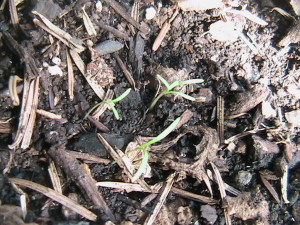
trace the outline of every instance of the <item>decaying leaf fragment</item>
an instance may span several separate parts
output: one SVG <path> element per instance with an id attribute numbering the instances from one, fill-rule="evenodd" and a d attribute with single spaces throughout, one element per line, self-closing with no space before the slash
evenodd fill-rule
<path id="1" fill-rule="evenodd" d="M 268 203 L 267 201 L 263 199 L 263 197 L 260 192 L 253 191 L 252 193 L 248 192 L 243 192 L 240 196 L 236 197 L 231 197 L 227 195 L 225 199 L 226 203 L 222 206 L 227 208 L 230 215 L 233 215 L 238 218 L 241 218 L 242 220 L 257 219 L 263 220 L 265 223 L 263 224 L 267 224 L 267 218 L 269 214 L 269 210 Z"/>
<path id="2" fill-rule="evenodd" d="M 94 80 L 95 81 L 103 87 L 112 86 L 114 83 L 114 79 L 115 79 L 113 71 L 106 63 L 104 59 L 100 56 L 100 53 L 92 48 L 89 48 L 91 52 L 91 60 L 92 60 L 87 66 L 87 76 Z"/>

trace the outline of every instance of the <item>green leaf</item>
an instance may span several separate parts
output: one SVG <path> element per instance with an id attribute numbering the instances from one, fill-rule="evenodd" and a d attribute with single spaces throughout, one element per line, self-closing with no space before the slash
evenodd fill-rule
<path id="1" fill-rule="evenodd" d="M 202 83 L 205 81 L 202 79 L 189 79 L 191 80 L 182 81 L 178 82 L 181 83 L 178 85 L 184 85 L 193 84 Z"/>
<path id="2" fill-rule="evenodd" d="M 131 89 L 132 88 L 128 88 L 123 94 L 116 98 L 112 100 L 105 101 L 105 103 L 114 103 L 118 102 L 122 100 L 130 93 Z"/>
<path id="3" fill-rule="evenodd" d="M 172 132 L 176 127 L 179 123 L 181 119 L 179 116 L 178 118 L 171 123 L 163 132 L 153 139 L 148 142 L 144 144 L 137 148 L 142 149 L 144 149 L 149 146 L 157 142 L 158 142 L 164 138 Z"/>
<path id="4" fill-rule="evenodd" d="M 110 106 L 117 120 L 120 120 L 120 117 L 118 112 L 116 108 L 111 104 L 110 105 Z"/>
<path id="5" fill-rule="evenodd" d="M 188 95 L 181 92 L 173 91 L 168 91 L 168 94 L 175 94 L 180 96 L 186 99 L 191 101 L 195 101 L 196 99 L 193 97 Z"/>
<path id="6" fill-rule="evenodd" d="M 169 89 L 167 90 L 171 90 L 175 88 L 175 87 L 180 85 L 180 81 L 176 81 L 171 84 Z"/>
<path id="7" fill-rule="evenodd" d="M 105 102 L 102 102 L 98 103 L 89 110 L 86 114 L 84 118 L 85 120 L 91 113 L 91 112 L 95 110 L 99 105 L 104 103 Z"/>
<path id="8" fill-rule="evenodd" d="M 157 73 L 157 78 L 166 86 L 167 90 L 171 90 L 170 87 L 170 85 L 167 80 L 166 80 L 161 76 L 158 74 Z"/>
<path id="9" fill-rule="evenodd" d="M 132 182 L 136 181 L 146 170 L 149 158 L 149 152 L 145 149 L 143 149 L 143 153 L 144 153 L 142 161 L 137 171 L 134 175 L 132 179 Z"/>

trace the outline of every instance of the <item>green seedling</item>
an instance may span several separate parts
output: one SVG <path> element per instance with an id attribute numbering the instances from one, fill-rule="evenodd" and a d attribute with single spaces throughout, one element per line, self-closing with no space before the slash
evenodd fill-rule
<path id="1" fill-rule="evenodd" d="M 184 81 L 176 81 L 171 84 L 168 83 L 162 76 L 158 75 L 157 74 L 157 78 L 163 83 L 166 88 L 166 89 L 157 96 L 152 102 L 149 108 L 151 110 L 155 106 L 159 99 L 165 95 L 170 94 L 174 94 L 182 97 L 186 99 L 191 101 L 195 101 L 196 100 L 195 98 L 184 93 L 179 91 L 173 91 L 174 88 L 178 86 L 181 86 L 191 84 L 195 84 L 202 83 L 203 81 L 203 79 L 192 79 Z"/>
<path id="2" fill-rule="evenodd" d="M 111 100 L 103 101 L 99 103 L 98 103 L 89 110 L 85 117 L 86 118 L 98 107 L 102 104 L 108 104 L 111 109 L 113 112 L 117 120 L 120 120 L 120 116 L 117 110 L 114 106 L 114 103 L 116 103 L 122 100 L 130 93 L 131 89 L 130 87 L 129 89 L 128 89 L 122 94 L 116 98 Z"/>
<path id="3" fill-rule="evenodd" d="M 179 123 L 181 119 L 180 117 L 175 120 L 160 134 L 159 135 L 148 142 L 134 149 L 133 151 L 138 150 L 143 151 L 143 156 L 142 161 L 137 171 L 134 175 L 132 179 L 133 182 L 137 180 L 143 174 L 146 169 L 148 163 L 149 157 L 149 152 L 146 148 L 160 141 L 168 135 L 176 128 Z"/>

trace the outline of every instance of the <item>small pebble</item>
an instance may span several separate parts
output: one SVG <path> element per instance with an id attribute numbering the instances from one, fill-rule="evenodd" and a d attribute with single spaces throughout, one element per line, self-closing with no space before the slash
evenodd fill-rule
<path id="1" fill-rule="evenodd" d="M 145 16 L 146 20 L 150 20 L 154 18 L 156 15 L 156 10 L 154 6 L 149 6 L 151 7 L 146 8 Z"/>
<path id="2" fill-rule="evenodd" d="M 58 65 L 54 65 L 56 66 L 50 66 L 48 67 L 48 71 L 50 74 L 51 75 L 57 75 L 62 76 L 63 74 L 62 70 L 61 69 Z"/>
<path id="3" fill-rule="evenodd" d="M 53 57 L 52 59 L 52 63 L 56 65 L 60 65 L 61 63 L 61 59 L 57 57 Z"/>
<path id="4" fill-rule="evenodd" d="M 250 172 L 241 170 L 241 172 L 240 170 L 235 178 L 236 181 L 239 185 L 244 186 L 250 183 L 250 182 L 252 178 L 252 174 Z"/>
<path id="5" fill-rule="evenodd" d="M 117 52 L 118 51 L 124 47 L 124 45 L 118 41 L 111 40 L 107 40 L 95 45 L 94 49 L 98 51 L 100 54 L 101 55 L 105 55 L 111 53 Z"/>
<path id="6" fill-rule="evenodd" d="M 102 7 L 102 2 L 101 1 L 97 1 L 96 4 L 96 11 L 100 13 L 102 11 L 103 5 Z"/>

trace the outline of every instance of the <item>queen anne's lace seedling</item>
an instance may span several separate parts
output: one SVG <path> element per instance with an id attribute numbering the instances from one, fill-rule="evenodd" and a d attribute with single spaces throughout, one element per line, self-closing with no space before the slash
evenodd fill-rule
<path id="1" fill-rule="evenodd" d="M 126 90 L 123 94 L 118 97 L 114 99 L 105 101 L 98 103 L 89 110 L 85 117 L 85 118 L 90 115 L 91 112 L 93 111 L 102 104 L 108 104 L 111 109 L 113 112 L 117 120 L 120 120 L 120 116 L 117 110 L 114 106 L 114 103 L 116 103 L 122 100 L 130 93 L 131 89 L 132 88 L 130 88 Z"/>
<path id="2" fill-rule="evenodd" d="M 192 79 L 184 81 L 176 81 L 171 84 L 168 83 L 162 76 L 158 75 L 157 74 L 157 78 L 163 83 L 166 88 L 166 89 L 159 94 L 152 102 L 149 108 L 150 110 L 153 109 L 153 108 L 160 98 L 168 94 L 174 94 L 182 97 L 186 99 L 191 101 L 195 101 L 197 99 L 184 93 L 179 91 L 173 91 L 174 88 L 178 86 L 181 86 L 191 84 L 195 84 L 202 83 L 203 81 L 203 79 Z"/>
<path id="3" fill-rule="evenodd" d="M 138 169 L 134 175 L 132 179 L 132 182 L 136 181 L 146 170 L 146 168 L 148 164 L 149 156 L 149 152 L 147 148 L 152 145 L 160 141 L 172 132 L 177 126 L 181 120 L 181 118 L 180 117 L 175 120 L 160 134 L 159 135 L 148 142 L 132 150 L 133 151 L 137 151 L 135 150 L 141 151 L 143 152 L 143 156 L 142 161 Z"/>

